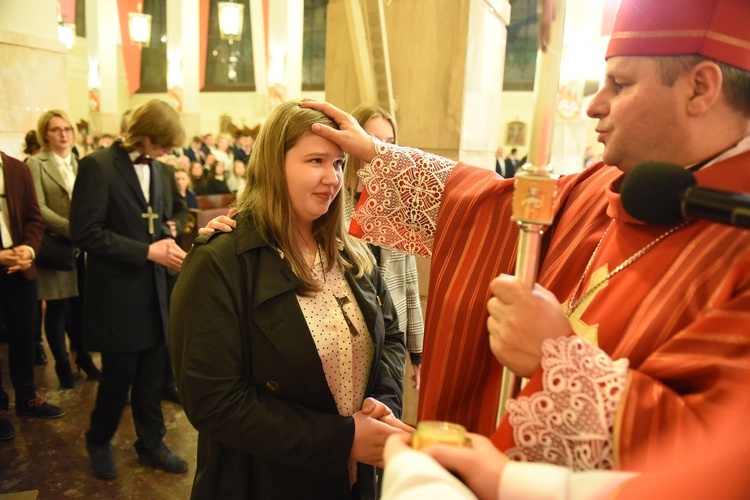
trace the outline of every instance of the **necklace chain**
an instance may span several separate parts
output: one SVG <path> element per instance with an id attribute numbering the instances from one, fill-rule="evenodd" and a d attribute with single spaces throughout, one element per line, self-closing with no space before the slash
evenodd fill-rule
<path id="1" fill-rule="evenodd" d="M 350 303 L 350 299 L 348 295 L 345 295 L 341 297 L 337 297 L 335 293 L 331 287 L 328 287 L 340 310 L 352 336 L 358 336 L 359 332 L 353 322 L 350 318 L 344 306 L 345 305 Z M 325 284 L 327 285 L 326 271 L 323 259 L 321 247 L 318 245 L 318 256 L 319 256 L 322 273 L 322 278 Z M 317 278 L 317 274 L 315 271 L 315 263 L 311 269 L 311 270 Z"/>
<path id="2" fill-rule="evenodd" d="M 320 247 L 318 244 L 318 254 L 320 261 L 322 276 L 324 283 L 327 283 L 325 265 L 324 267 L 322 252 Z M 314 262 L 313 265 L 313 273 L 315 274 L 314 266 Z"/>
<path id="3" fill-rule="evenodd" d="M 620 264 L 605 277 L 596 283 L 589 286 L 588 290 L 577 300 L 577 296 L 601 246 L 608 233 L 614 224 L 615 220 L 613 219 L 605 231 L 594 250 L 574 291 L 568 303 L 566 315 L 570 317 L 577 308 L 588 298 L 597 291 L 614 276 L 632 264 L 648 252 L 655 246 L 670 235 L 691 223 L 693 221 L 685 221 L 678 225 L 671 228 L 660 235 Z"/>

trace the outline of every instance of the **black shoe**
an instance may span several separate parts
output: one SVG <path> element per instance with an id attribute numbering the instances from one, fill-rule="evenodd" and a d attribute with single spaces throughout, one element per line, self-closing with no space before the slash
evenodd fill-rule
<path id="1" fill-rule="evenodd" d="M 78 353 L 76 357 L 76 364 L 80 372 L 81 368 L 87 375 L 88 380 L 100 380 L 102 375 L 100 370 L 95 365 L 89 352 L 83 353 Z"/>
<path id="2" fill-rule="evenodd" d="M 181 400 L 177 391 L 175 387 L 164 387 L 161 400 L 166 400 L 181 405 Z"/>
<path id="3" fill-rule="evenodd" d="M 142 453 L 139 453 L 139 461 L 144 464 L 171 473 L 176 474 L 185 472 L 188 468 L 188 462 L 174 454 L 167 448 L 165 444 L 161 443 L 157 449 Z"/>
<path id="4" fill-rule="evenodd" d="M 24 403 L 18 402 L 16 404 L 16 413 L 21 416 L 28 416 L 49 419 L 58 418 L 65 414 L 65 411 L 58 407 L 45 402 L 39 397 L 37 397 Z"/>
<path id="5" fill-rule="evenodd" d="M 68 361 L 56 363 L 55 367 L 55 371 L 57 375 L 60 382 L 60 387 L 64 389 L 71 389 L 75 387 L 75 377 L 71 369 L 70 362 Z"/>
<path id="6" fill-rule="evenodd" d="M 101 479 L 109 479 L 114 478 L 117 474 L 117 469 L 113 454 L 108 443 L 102 444 L 94 444 L 87 441 L 86 445 L 93 471 L 96 476 Z"/>
<path id="7" fill-rule="evenodd" d="M 40 342 L 35 342 L 35 365 L 44 365 L 48 362 L 44 348 L 43 344 Z"/>
<path id="8" fill-rule="evenodd" d="M 13 426 L 8 417 L 7 410 L 0 410 L 0 441 L 8 440 L 12 439 L 15 435 L 15 431 Z"/>

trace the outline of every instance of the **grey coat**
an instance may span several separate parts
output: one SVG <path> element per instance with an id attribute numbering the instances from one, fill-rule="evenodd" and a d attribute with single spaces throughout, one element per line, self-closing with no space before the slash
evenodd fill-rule
<path id="1" fill-rule="evenodd" d="M 48 231 L 70 238 L 70 226 L 69 221 L 71 198 L 72 193 L 68 192 L 65 186 L 64 178 L 57 165 L 51 152 L 46 149 L 26 161 L 31 171 L 37 196 L 45 226 Z M 78 295 L 77 273 L 76 268 L 70 271 L 49 269 L 37 265 L 37 296 L 39 300 L 54 300 L 74 297 Z M 71 155 L 71 164 L 76 175 L 78 171 L 78 164 L 75 156 Z"/>

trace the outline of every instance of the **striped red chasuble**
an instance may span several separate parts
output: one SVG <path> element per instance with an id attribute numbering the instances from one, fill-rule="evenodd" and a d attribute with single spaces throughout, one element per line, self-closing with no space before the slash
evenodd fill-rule
<path id="1" fill-rule="evenodd" d="M 721 423 L 728 400 L 744 397 L 750 377 L 750 232 L 698 220 L 674 232 L 614 277 L 577 308 L 571 318 L 573 336 L 556 344 L 561 353 L 576 349 L 575 357 L 582 359 L 577 376 L 587 389 L 577 394 L 578 382 L 572 377 L 569 386 L 557 387 L 553 370 L 538 369 L 515 405 L 503 422 L 492 440 L 515 458 L 548 461 L 580 469 L 648 467 L 649 457 L 668 449 L 684 454 L 681 444 Z M 352 233 L 372 242 L 432 256 L 424 345 L 423 386 L 420 392 L 419 420 L 434 419 L 457 422 L 480 434 L 493 435 L 502 369 L 489 350 L 486 307 L 490 281 L 500 273 L 513 273 L 518 230 L 510 219 L 513 183 L 488 170 L 459 164 L 412 149 L 378 144 L 378 155 L 365 169 L 362 176 L 370 197 L 361 199 Z M 580 282 L 580 298 L 593 278 L 612 270 L 671 228 L 641 224 L 623 212 L 617 192 L 623 173 L 600 163 L 579 174 L 561 178 L 554 225 L 545 234 L 538 282 L 566 304 Z M 700 170 L 696 175 L 700 186 L 729 191 L 750 192 L 750 153 L 743 153 Z M 540 404 L 553 388 L 556 399 L 553 411 Z M 554 356 L 545 354 L 541 365 L 556 366 Z M 586 276 L 584 271 L 599 242 L 602 242 Z M 600 438 L 589 432 L 594 426 L 604 431 Z M 544 352 L 556 350 L 552 343 Z"/>

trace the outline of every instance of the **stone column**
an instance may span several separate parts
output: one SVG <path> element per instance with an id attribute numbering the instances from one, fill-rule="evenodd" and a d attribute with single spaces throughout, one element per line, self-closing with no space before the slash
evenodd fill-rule
<path id="1" fill-rule="evenodd" d="M 117 23 L 119 17 L 116 0 L 86 0 L 86 28 L 88 44 L 89 74 L 89 88 L 92 92 L 92 98 L 98 101 L 98 110 L 94 108 L 90 112 L 90 127 L 89 134 L 98 135 L 104 133 L 119 135 L 122 110 L 118 107 L 118 86 L 119 72 L 125 68 L 118 68 L 118 63 L 122 58 L 118 57 L 119 43 L 117 36 L 117 30 L 113 28 L 113 23 Z"/>
<path id="2" fill-rule="evenodd" d="M 510 4 L 505 0 L 400 0 L 383 4 L 387 46 L 396 116 L 399 126 L 399 142 L 455 159 L 464 159 L 488 168 L 494 168 L 494 155 L 497 139 L 507 28 L 510 18 Z M 364 48 L 353 46 L 351 28 L 347 23 L 347 3 L 359 3 L 363 11 L 368 12 L 369 3 L 383 0 L 331 0 L 328 5 L 328 24 L 326 64 L 326 99 L 349 111 L 364 101 L 360 88 L 369 88 L 359 84 L 355 67 L 356 51 Z M 373 47 L 364 47 L 374 54 Z"/>

